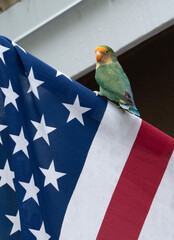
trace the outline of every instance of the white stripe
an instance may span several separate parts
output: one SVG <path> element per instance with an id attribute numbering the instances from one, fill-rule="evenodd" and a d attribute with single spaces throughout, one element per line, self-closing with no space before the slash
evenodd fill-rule
<path id="1" fill-rule="evenodd" d="M 147 240 L 151 239 L 156 240 L 173 240 L 174 238 L 174 184 L 174 152 L 173 152 L 168 165 L 156 194 L 144 224 L 142 230 L 138 239 L 141 240 Z"/>
<path id="2" fill-rule="evenodd" d="M 67 210 L 62 227 L 60 238 L 62 240 L 92 240 L 96 239 L 99 230 L 106 211 L 121 173 L 129 154 L 138 132 L 141 124 L 141 119 L 123 111 L 113 104 L 109 102 L 103 118 L 90 149 L 83 169 Z"/>

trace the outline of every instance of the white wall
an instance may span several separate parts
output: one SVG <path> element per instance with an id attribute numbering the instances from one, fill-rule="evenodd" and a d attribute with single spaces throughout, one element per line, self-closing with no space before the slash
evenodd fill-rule
<path id="1" fill-rule="evenodd" d="M 2 12 L 0 15 L 0 27 L 1 35 L 4 35 L 14 40 L 15 41 L 17 41 L 21 39 L 39 28 L 56 17 L 64 13 L 83 0 L 26 0 L 21 0 L 21 1 L 11 7 L 6 11 Z"/>
<path id="2" fill-rule="evenodd" d="M 101 44 L 105 44 L 111 46 L 118 54 L 122 53 L 146 39 L 174 24 L 174 0 L 91 0 L 75 1 L 71 0 L 64 8 L 65 9 L 70 6 L 68 11 L 64 11 L 56 17 L 56 11 L 46 19 L 48 23 L 44 24 L 42 27 L 36 26 L 37 30 L 32 32 L 32 27 L 30 30 L 31 33 L 27 35 L 25 31 L 25 16 L 23 19 L 24 23 L 23 30 L 26 36 L 22 38 L 22 33 L 11 39 L 18 39 L 18 44 L 39 58 L 68 75 L 77 78 L 92 69 L 94 69 L 95 63 L 95 58 L 94 51 L 95 47 Z M 45 17 L 47 11 L 45 1 L 42 0 L 42 9 L 36 2 L 39 0 L 30 0 L 30 5 L 33 1 L 34 13 L 34 17 L 40 16 L 40 12 L 45 6 Z M 25 12 L 27 6 L 26 4 L 27 0 L 22 0 L 20 4 L 25 1 Z M 64 2 L 64 0 L 60 0 L 56 2 Z M 10 23 L 8 26 L 8 32 L 10 28 Z M 55 9 L 59 6 L 56 4 Z M 61 11 L 60 7 L 57 11 Z"/>

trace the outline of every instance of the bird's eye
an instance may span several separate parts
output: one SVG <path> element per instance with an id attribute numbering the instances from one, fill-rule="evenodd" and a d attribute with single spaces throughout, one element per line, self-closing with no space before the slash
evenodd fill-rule
<path id="1" fill-rule="evenodd" d="M 106 50 L 105 52 L 107 55 L 108 51 L 108 50 Z"/>

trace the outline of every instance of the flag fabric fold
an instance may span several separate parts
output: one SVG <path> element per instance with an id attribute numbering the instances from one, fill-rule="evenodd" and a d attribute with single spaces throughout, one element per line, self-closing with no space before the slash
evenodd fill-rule
<path id="1" fill-rule="evenodd" d="M 173 239 L 174 233 L 172 222 L 174 215 L 174 206 L 173 202 L 174 190 L 173 185 L 174 156 L 173 152 L 174 146 L 173 139 L 139 118 L 126 112 L 122 112 L 118 107 L 93 93 L 58 70 L 52 68 L 30 54 L 15 43 L 4 37 L 0 37 L 0 157 L 0 239 L 43 240 L 55 240 L 59 239 L 66 240 L 90 240 L 99 239 L 103 240 L 168 239 Z"/>

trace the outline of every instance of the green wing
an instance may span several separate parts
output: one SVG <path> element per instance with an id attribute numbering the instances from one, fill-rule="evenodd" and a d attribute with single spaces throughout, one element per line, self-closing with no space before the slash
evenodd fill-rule
<path id="1" fill-rule="evenodd" d="M 115 94 L 117 98 L 119 98 L 128 104 L 132 104 L 133 102 L 133 98 L 131 89 L 129 81 L 127 76 L 124 72 L 119 62 L 113 62 L 113 63 L 102 65 L 97 68 L 95 77 L 97 82 L 102 89 L 107 90 Z"/>

